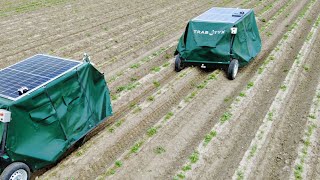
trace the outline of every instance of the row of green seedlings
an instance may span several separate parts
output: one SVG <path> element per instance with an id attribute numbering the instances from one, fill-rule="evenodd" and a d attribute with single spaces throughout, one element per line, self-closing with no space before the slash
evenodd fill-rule
<path id="1" fill-rule="evenodd" d="M 174 116 L 174 111 L 170 111 L 164 116 L 163 121 L 162 121 L 157 125 L 148 129 L 144 138 L 133 145 L 128 153 L 125 157 L 125 159 L 127 159 L 133 154 L 135 154 L 139 152 L 143 144 L 152 138 L 167 122 L 169 120 Z M 198 90 L 203 89 L 208 83 L 208 81 L 217 79 L 217 75 L 219 75 L 220 71 L 216 71 L 208 75 L 207 79 L 205 80 L 199 85 L 197 87 Z M 109 176 L 115 174 L 116 170 L 117 169 L 121 167 L 117 165 L 120 161 L 122 165 L 122 161 L 117 160 L 115 165 L 104 174 L 104 177 Z M 153 150 L 155 154 L 161 154 L 167 151 L 165 149 L 163 146 L 158 146 Z M 213 132 L 206 136 L 206 137 L 205 143 L 206 141 L 207 143 L 215 136 Z M 190 100 L 196 96 L 195 92 L 194 92 L 187 96 L 188 100 L 185 102 L 190 102 Z M 150 96 L 146 99 L 149 101 L 154 101 L 154 96 Z M 113 132 L 114 131 L 114 127 L 113 126 L 111 131 L 109 128 L 109 132 Z M 159 86 L 157 82 L 153 82 L 155 86 Z M 183 107 L 177 107 L 180 109 Z"/>
<path id="2" fill-rule="evenodd" d="M 130 110 L 131 109 L 133 109 L 133 112 L 131 113 L 135 114 L 141 111 L 142 109 L 139 104 L 138 104 L 134 102 L 129 105 Z M 122 119 L 118 121 L 117 121 L 114 126 L 111 127 L 107 130 L 111 133 L 113 133 L 114 132 L 116 128 L 120 127 L 121 125 L 125 120 L 126 119 Z M 155 88 L 159 88 L 161 85 L 159 81 L 153 81 L 153 84 Z M 154 96 L 151 96 L 147 97 L 147 100 L 150 101 L 154 101 L 155 99 L 155 97 Z M 116 98 L 111 98 L 114 100 L 116 100 Z M 161 91 L 157 92 L 160 93 L 161 93 Z"/>
<path id="3" fill-rule="evenodd" d="M 314 32 L 312 29 L 308 34 L 306 39 L 305 42 L 306 43 L 311 41 L 314 34 Z M 320 24 L 320 17 L 319 15 L 313 26 L 314 29 L 318 28 Z M 302 57 L 301 53 L 300 53 L 296 56 L 295 61 L 295 63 L 300 64 Z M 306 65 L 303 65 L 303 68 L 307 73 L 310 69 L 310 67 Z"/>
<path id="4" fill-rule="evenodd" d="M 300 52 L 299 52 L 297 56 L 295 58 L 294 62 L 298 64 L 300 64 L 301 61 L 303 57 Z M 306 43 L 310 42 L 312 38 L 314 32 L 311 30 L 308 34 L 306 39 L 305 42 Z M 319 26 L 320 21 L 320 17 L 319 15 L 313 27 L 314 28 L 318 28 Z M 309 66 L 304 64 L 302 67 L 305 72 L 309 72 L 310 68 Z M 280 86 L 280 89 L 284 91 L 287 89 L 286 85 L 284 84 Z M 302 12 L 303 16 L 302 17 L 304 16 L 306 12 Z"/>
<path id="5" fill-rule="evenodd" d="M 305 15 L 308 9 L 310 9 L 311 5 L 316 1 L 314 0 L 313 0 L 307 5 L 309 6 L 304 7 L 302 11 L 300 13 L 297 20 L 289 27 L 288 31 L 284 34 L 283 39 L 283 40 L 287 40 L 289 36 L 292 32 L 297 26 L 298 25 L 297 22 L 301 20 Z M 263 64 L 260 68 L 259 66 L 258 72 L 259 74 L 263 74 L 262 73 L 268 64 L 275 59 L 274 54 L 270 56 L 269 56 L 266 61 L 265 60 Z M 278 52 L 279 51 L 281 46 L 282 46 L 283 42 L 282 41 L 276 46 L 275 51 L 276 52 Z M 281 88 L 282 90 L 286 90 L 286 86 L 284 85 L 282 85 Z M 305 66 L 304 65 L 304 68 L 307 72 L 309 69 L 309 67 Z M 310 35 L 309 33 L 308 37 L 312 36 L 312 34 Z M 284 70 L 284 72 L 288 71 L 289 70 Z M 263 27 L 262 28 L 263 30 Z M 307 39 L 308 41 L 308 38 Z"/>
<path id="6" fill-rule="evenodd" d="M 250 152 L 250 154 L 249 158 L 253 157 L 255 152 L 257 148 L 257 146 L 253 146 Z M 268 119 L 269 121 L 273 121 L 273 117 L 274 111 L 270 111 L 269 113 L 268 111 Z M 295 59 L 296 60 L 294 61 L 299 63 L 302 57 L 300 52 L 299 54 L 298 52 L 298 54 Z M 264 67 L 271 61 L 269 60 L 274 60 L 273 56 L 270 56 L 267 61 L 264 62 L 267 62 L 263 64 L 263 68 Z M 280 87 L 280 90 L 284 91 L 287 90 L 287 86 L 284 84 L 283 83 Z M 308 71 L 309 69 L 309 67 L 305 65 L 303 67 L 305 71 Z M 261 74 L 261 68 L 260 70 L 261 66 L 258 71 L 259 74 Z M 310 41 L 311 39 L 312 38 L 307 38 L 306 41 Z M 305 14 L 305 12 L 300 13 L 303 14 Z M 284 37 L 284 40 L 288 39 Z M 311 34 L 312 34 L 312 32 L 308 33 Z M 289 70 L 285 70 L 286 72 Z M 320 20 L 320 18 L 317 19 Z M 317 27 L 317 26 L 318 25 L 314 26 Z M 319 26 L 319 23 L 318 24 Z"/>
<path id="7" fill-rule="evenodd" d="M 218 70 L 214 72 L 208 75 L 208 76 L 203 82 L 196 86 L 197 88 L 197 89 L 187 96 L 184 100 L 185 103 L 189 103 L 192 99 L 194 99 L 201 89 L 202 89 L 206 88 L 210 80 L 217 80 L 218 75 L 222 72 Z M 182 167 L 181 172 L 176 175 L 173 179 L 184 179 L 185 177 L 185 173 L 193 168 L 190 167 L 199 160 L 199 153 L 198 151 L 194 151 L 189 157 L 189 161 L 186 165 Z M 216 131 L 212 131 L 205 135 L 203 142 L 205 146 L 206 145 L 215 137 L 216 137 L 217 133 Z"/>
<path id="8" fill-rule="evenodd" d="M 276 14 L 263 26 L 262 27 L 260 30 L 262 32 L 264 32 L 272 23 L 273 22 L 287 9 L 290 5 L 293 5 L 291 4 L 297 0 L 290 0 L 290 1 L 285 4 L 287 5 L 282 6 L 282 8 L 278 10 Z M 262 22 L 266 22 L 266 19 L 261 19 Z M 287 18 L 289 14 L 289 12 L 285 17 Z"/>
<path id="9" fill-rule="evenodd" d="M 89 141 L 87 142 L 79 149 L 75 152 L 75 156 L 80 157 L 88 151 L 88 150 L 94 143 L 93 141 Z M 111 127 L 107 129 L 106 130 L 111 133 L 113 133 L 114 132 L 116 128 L 120 127 L 123 123 L 124 121 L 125 123 L 125 119 L 121 119 L 117 121 L 116 122 L 112 127 Z"/>
<path id="10" fill-rule="evenodd" d="M 141 111 L 142 109 L 140 105 L 136 103 L 131 103 L 129 106 L 130 109 L 134 109 L 132 113 L 135 114 Z M 119 127 L 124 121 L 124 119 L 120 120 L 116 123 L 115 126 L 110 127 L 108 130 L 109 132 L 113 133 L 117 127 Z M 156 97 L 155 95 L 149 95 L 146 100 L 149 102 L 151 102 L 155 101 Z M 153 81 L 153 84 L 154 88 L 159 89 L 161 85 L 159 81 Z M 173 114 L 174 113 L 170 112 L 165 116 L 165 120 L 166 120 L 170 119 Z M 161 90 L 158 90 L 157 95 L 161 94 Z M 167 67 L 166 62 L 163 66 L 163 67 Z M 181 73 L 184 76 L 187 74 Z M 111 98 L 115 100 L 117 98 Z M 180 74 L 179 78 L 182 77 Z M 213 78 L 213 75 L 209 75 L 212 76 Z"/>
<path id="11" fill-rule="evenodd" d="M 294 173 L 295 179 L 299 179 L 298 180 L 302 179 L 302 176 L 305 158 L 307 157 L 308 153 L 308 149 L 311 143 L 310 144 L 310 139 L 313 133 L 315 128 L 317 128 L 316 124 L 313 122 L 316 120 L 316 116 L 312 113 L 310 115 L 309 113 L 308 120 L 309 124 L 308 129 L 305 133 L 306 140 L 305 138 L 304 142 L 303 147 L 301 151 L 302 156 L 300 157 L 300 161 L 294 168 Z M 319 108 L 320 100 L 320 92 L 318 92 L 316 98 L 317 96 L 317 100 L 315 103 L 315 109 L 318 109 Z M 307 37 L 306 41 L 309 42 L 311 41 L 314 31 L 310 31 Z M 314 28 L 318 28 L 320 24 L 320 17 L 319 15 L 313 27 Z M 300 63 L 301 55 L 300 53 L 296 59 L 297 63 Z M 303 66 L 304 70 L 308 72 L 309 68 L 308 66 Z"/>
<path id="12" fill-rule="evenodd" d="M 256 143 L 255 146 L 254 144 L 250 150 L 249 155 L 247 158 L 250 159 L 254 157 L 256 153 L 258 147 Z M 244 178 L 244 174 L 242 170 L 237 170 L 237 180 L 243 180 Z M 268 119 L 269 121 L 273 121 L 274 111 L 275 110 L 268 112 Z M 258 140 L 261 140 L 265 132 L 260 130 L 259 129 L 258 136 Z"/>
<path id="13" fill-rule="evenodd" d="M 136 49 L 140 49 L 148 46 L 145 46 L 151 43 L 157 41 L 155 40 L 159 40 L 163 39 L 164 36 L 171 33 L 173 31 L 167 30 L 169 31 L 163 31 L 159 33 L 156 35 L 152 36 L 152 38 L 145 38 L 148 40 L 146 40 L 138 46 L 135 46 L 135 49 L 130 49 L 118 55 L 113 57 L 110 62 L 114 62 L 117 61 L 117 60 L 120 55 L 124 55 L 132 53 L 134 51 L 136 51 Z M 183 29 L 185 25 L 181 24 L 178 25 L 180 26 L 176 26 L 172 28 L 174 29 Z M 104 63 L 103 65 L 105 65 Z"/>
<path id="14" fill-rule="evenodd" d="M 308 130 L 305 133 L 306 139 L 305 137 L 303 147 L 301 151 L 302 155 L 300 158 L 300 162 L 294 167 L 294 173 L 295 179 L 300 180 L 302 179 L 303 168 L 304 166 L 305 158 L 307 157 L 308 153 L 308 148 L 309 148 L 311 144 L 310 139 L 314 131 L 317 127 L 313 122 L 308 126 Z M 310 117 L 311 116 L 313 115 L 309 115 L 309 117 L 310 119 L 315 120 Z"/>
<path id="15" fill-rule="evenodd" d="M 310 42 L 313 36 L 313 33 L 315 32 L 311 31 L 310 31 L 307 37 L 306 41 L 309 42 Z M 320 16 L 318 16 L 317 20 L 316 20 L 314 25 L 313 28 L 318 28 L 320 23 Z"/>
<path id="16" fill-rule="evenodd" d="M 275 59 L 274 55 L 272 53 L 264 62 L 261 67 L 258 68 L 258 74 L 262 74 L 262 73 L 268 64 Z M 277 13 L 268 23 L 270 23 L 269 25 L 266 25 L 259 29 L 262 31 L 264 31 L 271 23 L 269 22 L 276 19 L 275 18 L 279 16 L 291 3 L 293 1 L 291 1 L 288 3 L 280 9 Z M 227 111 L 221 116 L 220 121 L 222 123 L 223 123 L 229 120 L 232 116 L 233 115 L 229 112 L 231 111 Z M 239 102 L 240 98 L 246 97 L 246 96 L 245 92 L 241 92 L 237 98 L 236 99 L 237 102 Z M 254 85 L 254 82 L 249 82 L 247 85 L 247 90 L 251 89 Z M 280 43 L 276 46 L 275 50 L 276 52 L 280 50 L 281 45 L 282 47 L 282 42 L 280 45 Z M 285 85 L 281 85 L 280 89 L 285 90 L 286 90 L 286 86 Z M 265 19 L 261 21 L 265 22 Z"/>
<path id="17" fill-rule="evenodd" d="M 127 159 L 132 155 L 130 154 L 134 154 L 138 153 L 144 143 L 145 143 L 146 139 L 145 137 L 144 140 L 140 140 L 140 141 L 134 144 L 134 146 L 132 146 L 129 152 L 125 157 L 125 159 Z M 104 177 L 109 176 L 115 174 L 116 170 L 122 166 L 123 162 L 119 160 L 117 160 L 112 168 L 107 171 L 103 176 Z M 146 136 L 150 138 L 154 136 L 162 126 L 161 124 L 160 124 L 147 130 Z M 113 133 L 118 126 L 119 128 L 124 121 L 125 120 L 119 120 L 115 125 L 115 126 L 109 128 L 108 131 L 111 133 Z M 155 153 L 157 154 L 161 154 L 165 152 L 165 149 L 161 146 L 157 146 L 154 150 Z M 141 111 L 141 110 L 140 106 L 134 103 L 130 105 L 130 109 L 131 108 L 137 107 L 136 108 L 133 112 L 133 114 L 137 112 L 137 111 Z M 173 112 L 169 112 L 165 115 L 164 119 L 164 123 L 165 122 L 172 118 L 173 114 L 174 116 Z M 159 88 L 160 86 L 160 82 L 158 81 L 154 81 L 153 84 L 156 87 L 154 88 Z M 152 96 L 147 97 L 147 101 L 154 101 L 156 97 Z M 159 91 L 158 94 L 162 92 L 160 91 Z"/>
<path id="18" fill-rule="evenodd" d="M 117 87 L 116 90 L 115 94 L 112 94 L 111 97 L 112 100 L 116 100 L 120 97 L 120 93 L 124 92 L 128 92 L 132 90 L 141 85 L 141 83 L 137 81 L 137 78 L 133 78 L 135 77 L 131 78 L 131 82 L 126 85 L 122 85 Z M 167 62 L 160 66 L 154 67 L 150 70 L 154 73 L 157 73 L 166 68 L 170 66 L 170 62 Z M 159 81 L 153 81 L 153 83 L 155 86 L 156 87 L 160 85 Z"/>
<path id="19" fill-rule="evenodd" d="M 290 26 L 288 32 L 287 32 L 288 34 L 287 35 L 291 33 L 293 30 L 294 29 L 298 26 L 298 25 L 297 21 L 298 23 L 306 14 L 308 10 L 310 10 L 311 7 L 315 4 L 317 0 L 311 0 L 303 9 L 299 14 L 299 15 L 295 23 L 294 23 Z M 309 21 L 311 22 L 310 19 Z"/>
<path id="20" fill-rule="evenodd" d="M 161 55 L 163 55 L 167 61 L 171 57 L 169 53 L 168 55 L 168 50 L 172 48 L 173 46 L 171 45 L 169 46 L 160 48 L 160 49 L 154 52 L 150 55 L 140 60 L 136 63 L 132 64 L 128 69 L 122 72 L 118 73 L 109 79 L 108 82 L 111 83 L 115 81 L 117 79 L 123 75 L 128 71 L 131 69 L 137 69 L 142 65 L 145 63 L 149 62 L 154 59 L 160 56 Z"/>
<path id="21" fill-rule="evenodd" d="M 259 15 L 263 14 L 268 11 L 274 7 L 275 3 L 276 3 L 280 0 L 277 0 L 273 2 L 266 5 L 265 6 L 261 11 L 260 13 L 259 11 Z"/>
<path id="22" fill-rule="evenodd" d="M 156 39 L 160 39 L 166 35 L 167 32 L 167 34 L 173 32 L 169 30 L 170 31 L 163 31 L 159 33 L 155 36 L 152 37 L 152 38 L 145 40 L 143 44 L 142 43 L 140 47 L 144 47 L 148 44 L 156 40 Z M 180 24 L 177 26 L 173 27 L 173 29 L 182 29 L 186 26 L 184 24 Z M 230 2 L 225 2 L 222 4 L 226 4 Z M 209 2 L 209 4 L 212 4 L 212 2 Z M 228 0 L 230 1 L 232 0 Z"/>
<path id="23" fill-rule="evenodd" d="M 251 9 L 253 9 L 257 7 L 264 2 L 260 0 L 259 1 L 259 2 L 254 5 Z M 248 1 L 246 0 L 245 2 L 247 3 Z M 249 1 L 249 2 L 250 2 L 251 1 Z"/>
<path id="24" fill-rule="evenodd" d="M 11 6 L 4 9 L 0 10 L 0 17 L 8 16 L 9 14 L 13 12 L 16 14 L 20 13 L 24 13 L 32 11 L 39 9 L 43 7 L 47 7 L 60 4 L 68 1 L 66 0 L 47 0 L 43 1 L 33 1 L 27 2 L 24 4 L 20 4 L 16 6 Z M 14 5 L 16 5 L 15 3 Z"/>
<path id="25" fill-rule="evenodd" d="M 255 146 L 254 144 L 250 150 L 249 154 L 248 159 L 252 159 L 250 158 L 254 157 L 255 154 L 257 150 L 257 146 L 255 143 Z M 268 121 L 273 121 L 274 115 L 274 110 L 273 110 L 269 112 L 268 111 L 267 117 Z M 259 132 L 258 137 L 259 140 L 263 139 L 262 138 L 262 136 L 264 132 Z"/>
<path id="26" fill-rule="evenodd" d="M 294 173 L 295 179 L 300 180 L 302 179 L 302 175 L 306 157 L 308 156 L 308 150 L 311 145 L 311 137 L 315 131 L 316 128 L 318 128 L 315 123 L 316 120 L 317 122 L 316 112 L 319 111 L 320 101 L 320 92 L 318 91 L 317 90 L 316 99 L 314 103 L 314 111 L 312 112 L 308 115 L 308 127 L 306 131 L 305 130 L 305 135 L 303 147 L 301 150 L 300 162 L 294 166 Z"/>
<path id="27" fill-rule="evenodd" d="M 192 169 L 192 165 L 197 163 L 199 159 L 199 153 L 198 151 L 194 151 L 189 157 L 188 159 L 189 159 L 188 163 L 184 166 L 182 168 L 182 172 L 179 173 L 173 177 L 174 180 L 183 179 L 185 179 L 185 174 L 186 172 L 191 170 Z"/>
<path id="28" fill-rule="evenodd" d="M 314 128 L 317 128 L 313 125 L 315 124 L 313 124 L 308 127 L 308 132 L 306 133 L 307 137 L 309 140 L 305 141 L 303 152 L 302 151 L 303 155 L 301 162 L 305 162 L 304 161 L 306 155 L 306 151 L 305 149 L 309 146 L 310 138 L 311 135 Z M 303 168 L 303 167 L 300 162 L 295 168 L 295 172 L 294 172 L 296 180 L 297 179 L 301 179 L 301 175 Z M 250 154 L 248 157 L 249 159 L 253 157 L 257 149 L 257 145 L 255 145 L 251 148 L 250 153 Z M 268 119 L 269 121 L 273 121 L 273 117 L 274 111 L 275 110 L 268 112 Z M 243 172 L 240 170 L 238 170 L 237 173 L 237 179 L 243 179 Z M 300 63 L 302 57 L 300 52 L 296 57 L 295 60 L 295 62 Z M 285 91 L 287 88 L 288 87 L 284 84 L 280 86 L 280 90 Z M 306 71 L 310 70 L 309 69 L 309 67 L 305 65 L 304 64 L 303 69 Z M 261 139 L 264 132 L 259 132 L 258 138 Z M 313 115 L 309 115 L 309 118 L 314 119 L 315 119 L 315 116 Z M 311 39 L 312 38 L 307 38 L 306 41 L 310 41 Z M 320 98 L 320 93 L 318 97 Z M 285 70 L 286 72 L 289 70 Z M 309 33 L 312 34 L 312 32 Z M 286 39 L 285 36 L 284 39 Z"/>
<path id="29" fill-rule="evenodd" d="M 230 107 L 227 109 L 229 110 L 222 114 L 222 115 L 219 120 L 220 120 L 220 123 L 223 124 L 228 121 L 232 118 L 233 114 L 231 113 L 232 107 Z M 238 103 L 241 99 L 242 98 L 246 97 L 246 93 L 242 91 L 242 93 L 241 91 L 237 97 L 236 96 L 235 103 Z M 254 85 L 254 82 L 250 81 L 250 83 L 249 81 L 246 87 L 247 90 L 251 89 Z M 227 98 L 223 100 L 226 102 L 230 100 L 230 99 L 231 98 Z"/>
<path id="30" fill-rule="evenodd" d="M 176 179 L 184 179 L 185 177 L 185 173 L 193 168 L 190 167 L 197 162 L 199 154 L 198 151 L 196 151 L 189 157 L 190 161 L 186 165 L 182 167 L 181 172 L 180 172 L 173 178 Z M 203 140 L 203 146 L 207 146 L 212 140 L 214 138 L 217 136 L 217 131 L 213 130 L 206 134 Z M 222 123 L 226 122 L 228 120 L 232 117 L 232 114 L 230 112 L 226 112 L 221 116 L 220 121 Z M 248 90 L 249 89 L 254 86 L 252 82 L 249 82 L 247 86 Z M 239 95 L 239 97 L 244 97 L 246 96 L 245 93 L 241 92 Z M 227 98 L 223 100 L 226 102 L 230 100 L 230 98 Z M 193 94 L 191 94 L 190 97 L 193 98 Z M 197 86 L 200 87 L 204 87 L 202 86 Z M 204 84 L 206 84 L 205 81 Z M 194 160 L 191 160 L 192 159 Z"/>
<path id="31" fill-rule="evenodd" d="M 135 49 L 130 49 L 126 51 L 121 52 L 123 53 L 117 54 L 117 55 L 112 57 L 110 60 L 109 62 L 108 60 L 108 64 L 118 61 L 118 59 L 122 56 L 128 55 L 128 54 L 132 53 L 132 52 L 137 50 L 138 49 L 145 47 L 145 45 L 141 45 L 139 46 L 135 46 Z M 104 66 L 107 64 L 105 63 L 102 64 L 98 66 Z M 164 33 L 160 33 L 163 34 L 164 36 Z M 151 39 L 150 42 L 152 42 Z"/>
<path id="32" fill-rule="evenodd" d="M 206 88 L 208 84 L 211 80 L 217 80 L 217 78 L 221 72 L 220 70 L 217 70 L 209 74 L 205 80 L 196 86 L 196 90 L 194 91 L 190 94 L 184 98 L 184 100 L 187 104 L 188 103 L 198 94 L 200 90 Z M 181 73 L 179 77 L 180 77 L 180 78 L 185 76 L 185 74 Z"/>
<path id="33" fill-rule="evenodd" d="M 141 149 L 144 144 L 148 139 L 153 137 L 158 131 L 162 126 L 162 124 L 155 126 L 148 129 L 146 133 L 146 136 L 141 139 L 143 140 L 140 140 L 131 147 L 129 152 L 125 155 L 124 160 L 125 160 L 131 157 L 132 154 L 137 154 Z M 122 167 L 123 161 L 119 160 L 117 160 L 113 166 L 113 167 L 108 170 L 103 176 L 104 177 L 110 176 L 115 174 L 117 169 L 121 167 Z M 155 154 L 161 154 L 165 152 L 166 152 L 165 148 L 161 146 L 158 146 L 153 150 Z M 174 116 L 173 112 L 170 112 L 166 114 L 164 118 L 164 121 L 167 121 L 172 118 L 173 114 Z"/>
<path id="34" fill-rule="evenodd" d="M 222 123 L 222 124 L 228 121 L 232 118 L 231 107 L 229 107 L 229 110 L 224 113 L 220 118 L 220 123 Z M 263 64 L 258 70 L 258 74 L 261 74 L 269 62 L 274 60 L 275 59 L 273 55 L 272 55 L 267 58 L 267 59 Z M 245 92 L 240 92 L 240 93 L 236 99 L 236 102 L 238 102 L 240 101 L 240 97 L 241 98 L 247 97 L 246 96 Z M 253 148 L 251 149 L 249 158 L 253 157 L 257 149 L 257 146 L 253 146 Z M 250 81 L 247 85 L 246 88 L 247 90 L 251 89 L 254 85 L 254 82 Z M 268 118 L 271 122 L 273 118 L 273 113 L 272 111 L 268 113 Z M 282 85 L 281 84 L 280 89 L 284 91 L 287 89 L 286 85 Z M 243 176 L 243 172 L 242 174 L 240 170 L 239 173 L 238 173 L 241 180 L 241 176 Z M 300 13 L 302 14 L 305 15 L 305 12 Z M 278 47 L 276 51 L 280 50 L 279 49 L 279 47 Z M 228 99 L 225 99 L 225 101 L 228 101 Z M 262 135 L 261 136 L 262 138 Z"/>
<path id="35" fill-rule="evenodd" d="M 92 141 L 89 141 L 85 143 L 80 149 L 75 152 L 75 156 L 80 157 L 85 153 L 87 152 L 90 147 L 94 144 Z M 117 128 L 121 126 L 125 121 L 124 117 L 123 119 L 121 119 L 117 121 L 116 121 L 114 125 L 106 129 L 108 132 L 113 133 L 116 129 Z"/>
<path id="36" fill-rule="evenodd" d="M 290 26 L 288 31 L 287 32 L 284 36 L 285 39 L 287 39 L 289 35 L 292 31 L 294 29 L 298 26 L 297 22 L 299 22 L 305 15 L 307 11 L 311 8 L 314 3 L 315 5 L 316 0 L 311 0 L 303 9 L 299 14 L 299 15 L 295 22 Z M 271 32 L 267 32 L 267 35 L 268 37 L 272 35 L 272 33 Z M 310 22 L 312 21 L 310 20 L 309 20 Z M 287 16 L 289 15 L 288 13 Z"/>
<path id="37" fill-rule="evenodd" d="M 208 83 L 209 80 L 215 80 L 217 79 L 217 75 L 219 75 L 220 71 L 216 71 L 216 72 L 210 74 L 206 80 L 197 86 L 197 89 L 202 89 L 206 87 Z M 131 149 L 130 154 L 133 153 L 137 153 L 141 147 L 144 143 L 144 141 L 140 141 L 134 145 Z M 213 131 L 211 132 L 205 136 L 204 143 L 207 144 L 216 136 L 216 133 L 217 132 Z M 148 128 L 147 135 L 150 137 L 156 134 L 158 130 L 158 129 L 162 127 L 160 124 L 159 126 L 153 127 L 149 129 Z M 194 98 L 197 94 L 197 91 L 195 91 L 185 98 L 185 102 L 190 102 L 190 100 Z M 109 170 L 106 174 L 107 176 L 115 173 L 115 169 L 118 168 L 117 164 L 117 160 L 115 166 Z M 166 151 L 163 147 L 159 146 L 154 151 L 155 153 L 160 154 Z M 168 112 L 164 119 L 166 121 L 168 120 L 174 115 L 173 112 Z M 161 69 L 160 67 L 157 67 L 150 69 L 155 72 L 159 72 Z M 154 100 L 154 96 L 150 96 L 146 99 L 153 102 Z M 184 77 L 187 73 L 182 73 L 178 76 L 181 78 Z M 166 67 L 170 65 L 170 63 L 168 62 L 161 66 Z M 156 82 L 153 82 L 156 87 L 161 85 L 159 83 L 155 81 Z M 134 66 L 130 68 L 137 68 L 140 66 L 138 65 L 134 65 Z M 110 133 L 114 131 L 113 127 L 112 129 L 109 129 Z M 196 154 L 194 152 L 194 154 L 190 156 L 192 157 Z M 142 111 L 140 110 L 138 106 L 138 111 Z"/>
<path id="38" fill-rule="evenodd" d="M 305 142 L 304 147 L 302 151 L 303 156 L 300 158 L 302 159 L 300 164 L 299 164 L 295 167 L 294 174 L 296 179 L 300 179 L 302 178 L 301 174 L 303 170 L 303 163 L 306 156 L 307 151 L 306 151 L 310 144 L 310 137 L 312 134 L 314 128 L 316 128 L 313 123 L 308 127 L 308 131 L 306 133 L 307 139 Z M 255 145 L 251 148 L 250 153 L 250 154 L 248 157 L 249 159 L 253 157 L 257 149 L 257 146 Z M 273 117 L 274 111 L 275 110 L 268 112 L 268 119 L 269 121 L 273 121 Z M 238 170 L 237 173 L 237 179 L 243 179 L 243 172 L 240 170 Z M 300 63 L 302 56 L 299 52 L 295 59 L 296 64 L 297 63 Z M 283 84 L 283 85 L 280 86 L 280 90 L 285 91 L 287 88 L 287 86 Z M 309 69 L 309 67 L 305 65 L 304 64 L 303 69 L 306 71 L 310 70 Z M 258 138 L 261 139 L 264 132 L 259 132 Z M 309 118 L 314 119 L 315 119 L 315 116 L 311 114 L 310 116 L 309 114 Z M 306 40 L 308 43 L 311 39 L 312 38 L 307 38 Z M 313 34 L 311 31 L 309 34 Z M 320 98 L 320 93 L 318 97 Z M 314 26 L 317 27 L 317 26 L 318 25 Z M 286 72 L 288 71 L 287 69 Z"/>

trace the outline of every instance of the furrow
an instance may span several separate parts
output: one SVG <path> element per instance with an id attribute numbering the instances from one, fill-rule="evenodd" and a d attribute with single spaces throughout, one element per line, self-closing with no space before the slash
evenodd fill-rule
<path id="1" fill-rule="evenodd" d="M 294 63 L 285 79 L 267 113 L 263 120 L 263 122 L 260 126 L 254 138 L 242 159 L 239 166 L 233 176 L 233 179 L 236 179 L 240 177 L 247 178 L 251 171 L 256 165 L 256 157 L 260 150 L 264 145 L 267 141 L 267 137 L 274 126 L 273 124 L 277 121 L 281 120 L 280 115 L 287 104 L 289 99 L 292 95 L 293 91 L 296 87 L 300 76 L 304 74 L 303 69 L 307 57 L 310 52 L 310 46 L 314 43 L 316 36 L 314 36 L 309 41 L 305 42 L 299 53 L 300 55 L 296 58 Z M 277 52 L 274 52 L 272 57 L 278 57 L 270 63 L 266 68 L 266 73 L 269 73 L 276 63 L 281 54 L 285 54 L 283 51 L 287 49 L 285 48 Z M 290 35 L 289 39 L 293 39 L 296 34 L 293 31 Z M 310 32 L 318 32 L 318 29 L 313 28 Z M 262 80 L 262 78 L 259 78 L 258 82 Z M 284 47 L 283 45 L 280 47 Z"/>

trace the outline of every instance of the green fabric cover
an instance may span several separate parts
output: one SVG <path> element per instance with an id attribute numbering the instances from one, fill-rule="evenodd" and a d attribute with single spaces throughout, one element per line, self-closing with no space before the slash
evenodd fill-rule
<path id="1" fill-rule="evenodd" d="M 233 47 L 233 57 L 239 60 L 241 66 L 245 65 L 257 55 L 261 50 L 261 41 L 253 10 L 251 10 L 239 20 L 234 23 L 216 22 L 208 22 L 196 20 L 194 19 L 189 22 L 184 33 L 181 37 L 175 54 L 179 54 L 186 62 L 199 63 L 230 64 L 231 29 L 233 26 L 237 27 L 238 31 L 235 37 Z"/>
<path id="2" fill-rule="evenodd" d="M 11 101 L 0 97 L 0 108 L 9 110 L 12 114 L 12 119 L 9 124 L 7 138 L 6 151 L 12 161 L 19 161 L 26 162 L 33 170 L 38 169 L 56 162 L 66 151 L 72 145 L 100 123 L 112 114 L 109 90 L 103 75 L 89 63 L 84 62 L 81 66 L 41 88 L 22 98 L 16 101 Z"/>
<path id="3" fill-rule="evenodd" d="M 1 142 L 3 134 L 4 128 L 4 124 L 2 123 L 0 123 L 0 142 Z"/>

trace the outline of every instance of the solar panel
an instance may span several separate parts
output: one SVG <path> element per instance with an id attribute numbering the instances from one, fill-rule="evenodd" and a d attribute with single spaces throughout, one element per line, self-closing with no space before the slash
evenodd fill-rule
<path id="1" fill-rule="evenodd" d="M 17 91 L 21 88 L 26 87 L 29 93 L 39 88 L 56 79 L 66 73 L 82 64 L 81 62 L 70 60 L 52 56 L 39 54 L 13 65 L 6 68 L 0 71 L 0 96 L 12 100 L 17 100 L 23 96 Z"/>
<path id="2" fill-rule="evenodd" d="M 221 8 L 215 7 L 213 8 L 212 8 L 195 18 L 192 20 L 197 21 L 215 22 L 230 23 L 234 23 L 236 22 L 249 12 L 250 12 L 250 9 L 246 9 L 230 8 Z M 242 13 L 244 14 L 241 14 Z"/>

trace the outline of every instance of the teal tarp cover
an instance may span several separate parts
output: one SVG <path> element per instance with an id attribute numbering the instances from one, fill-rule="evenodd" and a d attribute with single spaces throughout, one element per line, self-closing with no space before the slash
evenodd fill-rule
<path id="1" fill-rule="evenodd" d="M 261 41 L 253 10 L 246 9 L 224 8 L 218 8 L 214 7 L 201 15 L 191 20 L 188 24 L 184 33 L 180 39 L 177 49 L 176 54 L 180 54 L 181 58 L 186 61 L 184 62 L 229 64 L 230 60 L 231 34 L 231 27 L 237 27 L 237 33 L 235 36 L 233 46 L 233 54 L 232 58 L 235 58 L 239 60 L 241 66 L 245 65 L 257 55 L 261 50 Z"/>
<path id="2" fill-rule="evenodd" d="M 30 166 L 33 170 L 42 168 L 55 162 L 77 141 L 112 114 L 109 90 L 103 75 L 88 62 L 84 62 L 83 64 L 64 75 L 24 97 L 15 101 L 12 101 L 4 98 L 0 98 L 0 109 L 6 109 L 12 112 L 12 119 L 8 127 L 6 147 L 6 152 L 12 161 L 19 161 L 24 162 Z M 0 132 L 2 132 L 2 125 L 0 125 Z"/>

